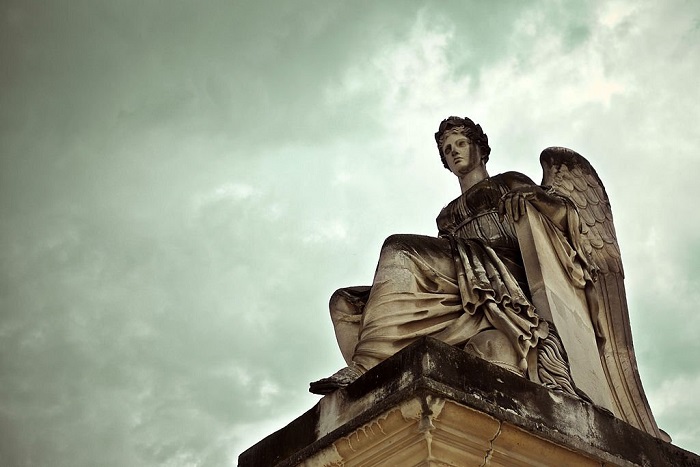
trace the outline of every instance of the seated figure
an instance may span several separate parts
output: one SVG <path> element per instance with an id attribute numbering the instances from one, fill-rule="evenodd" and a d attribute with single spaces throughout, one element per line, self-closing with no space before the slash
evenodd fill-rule
<path id="1" fill-rule="evenodd" d="M 658 436 L 658 431 L 639 383 L 630 338 L 612 336 L 611 327 L 623 317 L 622 325 L 629 329 L 619 256 L 608 199 L 597 175 L 585 158 L 565 148 L 548 148 L 540 156 L 546 174 L 541 187 L 524 175 L 513 171 L 489 177 L 486 167 L 490 152 L 488 140 L 481 127 L 468 118 L 449 117 L 441 123 L 435 137 L 443 165 L 457 177 L 463 194 L 444 207 L 436 219 L 440 236 L 392 235 L 383 244 L 372 286 L 338 289 L 330 300 L 331 315 L 339 345 L 348 366 L 331 376 L 310 384 L 310 392 L 326 395 L 353 382 L 365 372 L 419 338 L 427 335 L 458 347 L 545 386 L 609 408 L 616 415 Z M 587 365 L 597 365 L 607 393 L 590 399 L 573 378 L 565 340 L 556 327 L 570 318 L 565 316 L 556 323 L 550 312 L 535 307 L 533 282 L 524 257 L 534 256 L 526 248 L 518 226 L 525 216 L 535 216 L 542 230 L 536 235 L 551 249 L 557 275 L 577 292 L 591 329 L 591 349 L 583 349 L 594 357 L 575 358 Z M 624 374 L 614 369 L 632 365 L 635 370 Z M 627 394 L 614 393 L 624 379 Z M 599 272 L 606 278 L 601 285 L 595 283 Z M 611 277 L 617 288 L 611 292 Z M 613 294 L 618 300 L 606 299 Z"/>

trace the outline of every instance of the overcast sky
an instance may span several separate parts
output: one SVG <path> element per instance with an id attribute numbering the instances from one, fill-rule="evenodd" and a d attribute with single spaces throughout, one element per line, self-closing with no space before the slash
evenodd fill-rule
<path id="1" fill-rule="evenodd" d="M 4 466 L 234 466 L 239 453 L 309 409 L 319 398 L 307 393 L 308 383 L 344 367 L 328 317 L 327 300 L 336 287 L 370 284 L 383 238 L 393 233 L 436 234 L 435 216 L 459 191 L 459 184 L 441 165 L 432 137 L 441 119 L 451 115 L 468 116 L 481 123 L 491 142 L 490 174 L 516 169 L 539 181 L 538 153 L 547 146 L 568 146 L 587 157 L 600 174 L 610 196 L 626 271 L 630 317 L 640 374 L 657 422 L 682 447 L 700 453 L 700 226 L 697 182 L 700 172 L 700 1 L 683 1 L 366 1 L 2 0 L 0 10 L 0 464 Z"/>

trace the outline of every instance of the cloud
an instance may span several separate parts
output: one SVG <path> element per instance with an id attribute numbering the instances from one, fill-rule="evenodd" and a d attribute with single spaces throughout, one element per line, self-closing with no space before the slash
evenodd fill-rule
<path id="1" fill-rule="evenodd" d="M 640 370 L 658 420 L 682 446 L 699 451 L 689 420 L 697 417 L 698 406 L 677 392 L 697 383 L 696 302 L 698 230 L 691 211 L 700 144 L 696 53 L 698 11 L 687 3 L 625 2 L 567 5 L 554 1 L 522 3 L 407 2 L 401 5 L 299 2 L 292 4 L 226 2 L 164 9 L 136 1 L 129 9 L 97 1 L 50 6 L 26 2 L 5 2 L 2 13 L 0 120 L 3 157 L 0 161 L 0 368 L 5 389 L 0 394 L 0 463 L 7 465 L 231 465 L 238 453 L 309 408 L 318 399 L 306 393 L 308 381 L 329 375 L 343 364 L 327 314 L 327 299 L 337 287 L 370 283 L 383 238 L 398 231 L 435 235 L 435 215 L 460 189 L 440 164 L 432 137 L 438 122 L 450 114 L 467 115 L 482 123 L 492 143 L 491 173 L 516 169 L 538 179 L 537 153 L 549 145 L 566 145 L 580 151 L 592 161 L 610 193 L 627 273 L 631 316 Z"/>
<path id="2" fill-rule="evenodd" d="M 234 203 L 245 201 L 256 195 L 256 190 L 252 185 L 244 183 L 228 182 L 209 190 L 205 193 L 195 195 L 192 202 L 194 211 L 198 212 L 210 205 L 226 201 Z"/>
<path id="3" fill-rule="evenodd" d="M 654 409 L 655 417 L 662 420 L 673 420 L 673 443 L 682 446 L 692 446 L 700 435 L 700 430 L 695 422 L 697 414 L 688 411 L 688 407 L 696 406 L 695 395 L 700 388 L 700 376 L 696 374 L 692 376 L 683 376 L 664 381 L 660 388 L 648 394 L 650 403 Z M 662 430 L 667 428 L 661 425 Z"/>

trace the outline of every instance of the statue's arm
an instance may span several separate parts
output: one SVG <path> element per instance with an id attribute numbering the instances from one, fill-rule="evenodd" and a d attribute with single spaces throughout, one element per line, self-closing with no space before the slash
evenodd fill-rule
<path id="1" fill-rule="evenodd" d="M 559 229 L 565 232 L 568 230 L 568 219 L 569 209 L 574 208 L 565 199 L 537 185 L 527 176 L 512 172 L 507 180 L 510 190 L 501 200 L 499 204 L 499 215 L 508 217 L 516 223 L 525 213 L 526 207 L 528 202 L 547 218 Z"/>
<path id="2" fill-rule="evenodd" d="M 450 224 L 448 212 L 448 208 L 446 205 L 441 211 L 437 217 L 436 222 L 438 230 L 437 237 L 445 237 L 451 235 Z"/>

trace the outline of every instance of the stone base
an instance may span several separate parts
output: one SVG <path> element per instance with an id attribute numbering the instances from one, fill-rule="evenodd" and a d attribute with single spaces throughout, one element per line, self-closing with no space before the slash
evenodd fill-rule
<path id="1" fill-rule="evenodd" d="M 652 467 L 700 466 L 700 457 L 647 434 L 616 418 L 603 409 L 535 384 L 505 370 L 434 339 L 423 338 L 368 372 L 347 388 L 322 398 L 316 406 L 284 428 L 262 440 L 239 456 L 239 467 L 402 466 L 646 466 Z"/>

